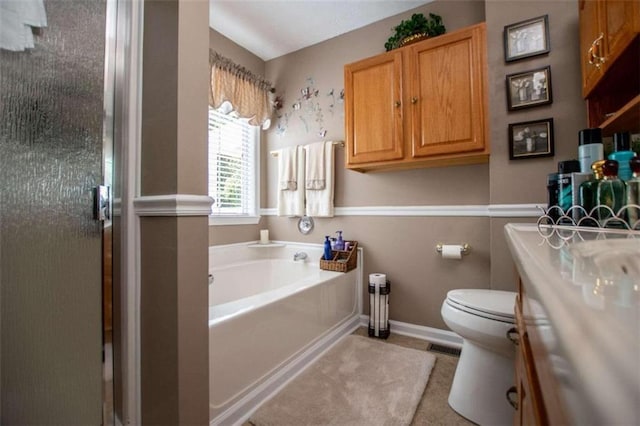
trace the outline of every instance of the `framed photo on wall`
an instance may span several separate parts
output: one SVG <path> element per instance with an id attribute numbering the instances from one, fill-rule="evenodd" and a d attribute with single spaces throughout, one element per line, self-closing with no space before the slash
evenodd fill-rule
<path id="1" fill-rule="evenodd" d="M 543 54 L 548 53 L 550 49 L 549 36 L 548 15 L 541 16 L 509 25 L 504 27 L 504 47 L 505 61 L 509 62 Z"/>
<path id="2" fill-rule="evenodd" d="M 513 74 L 506 75 L 507 102 L 509 111 L 523 109 L 552 103 L 552 96 L 551 75 L 550 66 L 542 68 Z"/>
<path id="3" fill-rule="evenodd" d="M 509 124 L 508 128 L 509 136 L 509 158 L 512 160 L 524 159 L 538 157 L 546 157 L 554 155 L 553 118 L 545 119 Z"/>

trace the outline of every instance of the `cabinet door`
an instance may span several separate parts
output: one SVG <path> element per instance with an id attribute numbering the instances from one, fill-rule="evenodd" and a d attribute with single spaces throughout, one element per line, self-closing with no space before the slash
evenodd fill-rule
<path id="1" fill-rule="evenodd" d="M 446 154 L 455 154 L 483 150 L 485 145 L 485 120 L 486 57 L 485 24 L 479 24 L 462 31 L 443 35 L 411 46 L 409 51 L 410 83 L 409 97 L 412 122 L 413 157 L 421 157 Z"/>
<path id="2" fill-rule="evenodd" d="M 640 19 L 640 1 L 636 0 L 609 0 L 602 3 L 604 24 L 606 31 L 606 45 L 607 49 L 606 56 L 606 61 L 607 65 L 614 61 L 623 51 L 629 44 L 637 33 Z"/>
<path id="3" fill-rule="evenodd" d="M 540 397 L 540 389 L 534 364 L 532 352 L 527 329 L 520 306 L 516 305 L 515 311 L 516 327 L 518 331 L 518 335 L 519 343 L 516 352 L 515 374 L 518 397 L 518 402 L 514 419 L 514 425 L 533 425 L 550 424 L 547 420 L 545 408 Z M 518 299 L 522 301 L 522 286 L 520 292 Z"/>
<path id="4" fill-rule="evenodd" d="M 401 159 L 404 154 L 403 143 L 402 86 L 402 55 L 399 50 L 350 64 L 345 66 L 345 130 L 347 146 L 347 166 Z"/>
<path id="5" fill-rule="evenodd" d="M 605 29 L 602 24 L 603 20 L 601 19 L 602 9 L 600 0 L 581 0 L 579 6 L 580 34 L 580 53 L 582 73 L 582 92 L 584 97 L 587 97 L 594 87 L 596 83 L 603 74 L 603 67 L 598 58 L 604 58 L 606 54 L 606 45 Z"/>

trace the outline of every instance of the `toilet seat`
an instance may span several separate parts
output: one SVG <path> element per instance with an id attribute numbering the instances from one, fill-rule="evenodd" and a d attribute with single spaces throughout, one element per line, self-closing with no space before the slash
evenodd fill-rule
<path id="1" fill-rule="evenodd" d="M 473 289 L 458 289 L 449 291 L 445 302 L 450 306 L 472 315 L 503 322 L 514 323 L 515 292 L 511 292 L 495 290 Z"/>

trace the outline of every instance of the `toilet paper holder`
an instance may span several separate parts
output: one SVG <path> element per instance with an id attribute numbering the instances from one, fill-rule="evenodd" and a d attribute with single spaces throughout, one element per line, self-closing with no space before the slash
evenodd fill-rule
<path id="1" fill-rule="evenodd" d="M 466 243 L 464 243 L 460 245 L 461 249 L 461 251 L 460 251 L 462 255 L 468 255 L 471 249 L 470 245 Z M 438 253 L 442 253 L 443 244 L 442 243 L 438 243 L 436 246 L 436 250 Z"/>

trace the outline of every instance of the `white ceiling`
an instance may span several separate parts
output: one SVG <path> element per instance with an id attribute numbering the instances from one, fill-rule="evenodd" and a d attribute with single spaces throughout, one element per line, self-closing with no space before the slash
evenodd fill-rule
<path id="1" fill-rule="evenodd" d="M 210 0 L 209 23 L 212 28 L 262 59 L 266 61 L 340 35 L 380 20 L 406 11 L 427 3 L 433 0 L 293 0 Z"/>

